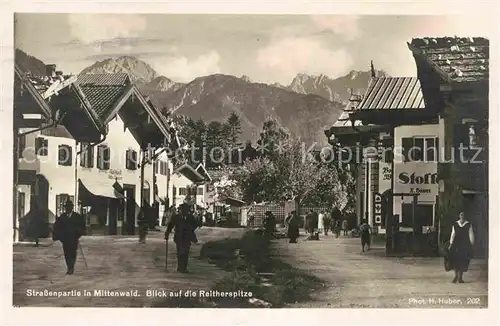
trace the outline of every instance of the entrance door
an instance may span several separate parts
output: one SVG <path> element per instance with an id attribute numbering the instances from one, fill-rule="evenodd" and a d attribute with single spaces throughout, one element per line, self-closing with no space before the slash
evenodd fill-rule
<path id="1" fill-rule="evenodd" d="M 111 235 L 116 235 L 117 233 L 117 219 L 119 212 L 119 208 L 120 200 L 116 199 L 109 199 L 109 211 L 108 230 L 108 234 Z"/>
<path id="2" fill-rule="evenodd" d="M 124 185 L 124 197 L 126 198 L 125 207 L 125 227 L 122 229 L 125 235 L 135 235 L 135 222 L 136 212 L 135 189 L 135 185 Z"/>

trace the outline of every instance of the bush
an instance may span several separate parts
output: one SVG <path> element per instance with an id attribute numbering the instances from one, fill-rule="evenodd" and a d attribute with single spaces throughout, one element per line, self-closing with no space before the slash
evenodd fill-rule
<path id="1" fill-rule="evenodd" d="M 281 307 L 286 304 L 310 299 L 310 291 L 321 286 L 321 281 L 314 277 L 307 275 L 280 261 L 272 258 L 269 253 L 271 244 L 268 238 L 255 231 L 249 231 L 240 239 L 225 239 L 205 244 L 202 250 L 202 256 L 209 259 L 222 268 L 232 273 L 217 283 L 213 289 L 220 291 L 236 291 L 240 290 L 252 292 L 253 296 L 262 300 L 269 302 L 275 307 Z M 224 299 L 220 298 L 215 300 L 219 307 L 251 307 L 246 298 L 234 299 Z M 271 273 L 268 279 L 271 286 L 263 285 L 263 280 L 259 273 Z"/>

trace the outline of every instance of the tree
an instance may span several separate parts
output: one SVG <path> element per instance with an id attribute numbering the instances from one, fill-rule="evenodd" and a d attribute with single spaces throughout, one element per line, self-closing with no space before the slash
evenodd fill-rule
<path id="1" fill-rule="evenodd" d="M 242 167 L 233 170 L 232 178 L 239 189 L 245 201 L 275 201 L 279 202 L 291 200 L 295 201 L 296 209 L 307 200 L 318 200 L 318 198 L 333 205 L 345 202 L 346 195 L 338 177 L 337 170 L 332 168 L 329 164 L 316 160 L 308 155 L 306 146 L 298 139 L 292 138 L 280 146 L 280 151 L 271 157 L 262 157 L 245 161 Z"/>
<path id="2" fill-rule="evenodd" d="M 227 131 L 228 141 L 231 148 L 234 148 L 238 146 L 239 138 L 242 132 L 241 122 L 239 116 L 234 112 L 233 111 L 227 119 L 225 125 L 227 129 Z"/>
<path id="3" fill-rule="evenodd" d="M 285 143 L 291 136 L 289 132 L 280 126 L 277 120 L 270 118 L 264 122 L 262 130 L 260 135 L 260 139 L 257 141 L 258 147 L 258 151 L 263 155 L 272 159 L 276 154 L 279 149 L 281 143 Z"/>

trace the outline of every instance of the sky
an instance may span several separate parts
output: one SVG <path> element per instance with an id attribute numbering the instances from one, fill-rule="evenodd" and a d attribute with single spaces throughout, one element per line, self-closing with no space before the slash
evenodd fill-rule
<path id="1" fill-rule="evenodd" d="M 488 37 L 492 34 L 491 21 L 479 16 L 444 16 L 318 15 L 225 15 L 203 14 L 73 14 L 23 13 L 15 15 L 14 36 L 15 46 L 47 63 L 54 63 L 65 73 L 78 73 L 87 66 L 110 57 L 123 56 L 134 56 L 150 64 L 158 73 L 178 82 L 188 82 L 197 77 L 218 73 L 240 76 L 245 75 L 256 82 L 289 84 L 297 74 L 324 75 L 334 78 L 347 74 L 350 70 L 368 70 L 372 59 L 376 69 L 383 69 L 392 76 L 416 76 L 416 69 L 413 57 L 406 44 L 414 37 L 433 36 L 479 36 Z"/>

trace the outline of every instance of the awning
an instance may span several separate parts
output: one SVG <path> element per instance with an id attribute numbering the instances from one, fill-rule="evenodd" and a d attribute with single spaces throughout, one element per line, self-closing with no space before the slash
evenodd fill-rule
<path id="1" fill-rule="evenodd" d="M 80 178 L 79 183 L 79 197 L 84 198 L 87 196 L 92 196 L 109 198 L 118 199 L 124 198 L 125 197 L 115 189 L 112 184 L 104 184 L 96 182 L 88 181 L 83 182 Z"/>

